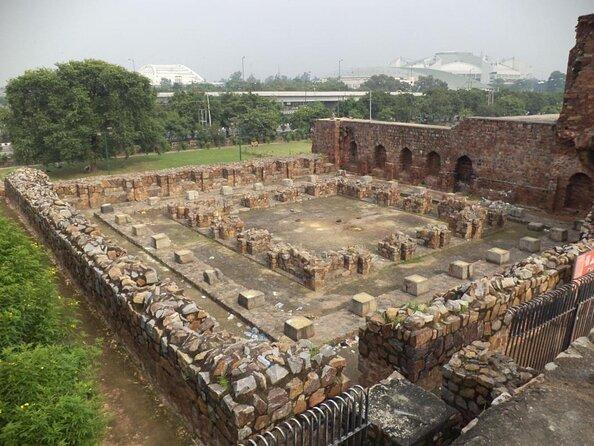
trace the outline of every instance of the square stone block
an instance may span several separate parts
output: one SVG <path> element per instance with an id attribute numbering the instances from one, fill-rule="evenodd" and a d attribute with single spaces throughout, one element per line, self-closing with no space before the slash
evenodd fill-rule
<path id="1" fill-rule="evenodd" d="M 367 184 L 371 183 L 373 180 L 372 176 L 368 175 L 364 175 L 366 176 L 361 176 L 359 179 L 362 183 Z"/>
<path id="2" fill-rule="evenodd" d="M 288 178 L 285 178 L 281 180 L 281 182 L 282 186 L 287 187 L 291 187 L 294 185 L 294 181 L 292 179 Z"/>
<path id="3" fill-rule="evenodd" d="M 377 303 L 375 297 L 367 293 L 362 292 L 357 294 L 352 297 L 350 304 L 350 311 L 355 314 L 362 317 L 366 316 L 374 312 L 377 308 Z"/>
<path id="4" fill-rule="evenodd" d="M 253 190 L 258 191 L 260 191 L 264 190 L 264 186 L 263 183 L 259 182 L 253 184 Z"/>
<path id="5" fill-rule="evenodd" d="M 449 266 L 449 275 L 456 278 L 465 280 L 471 278 L 473 274 L 474 268 L 474 264 L 459 260 L 451 262 Z"/>
<path id="6" fill-rule="evenodd" d="M 309 319 L 305 317 L 301 316 L 296 316 L 292 318 L 285 321 L 284 328 L 284 334 L 290 338 L 295 341 L 302 339 L 307 339 L 313 337 L 315 333 L 313 322 Z"/>
<path id="7" fill-rule="evenodd" d="M 148 229 L 146 225 L 144 224 L 134 224 L 136 225 L 132 225 L 132 234 L 135 236 L 140 236 L 148 234 Z"/>
<path id="8" fill-rule="evenodd" d="M 239 293 L 238 300 L 239 305 L 249 310 L 255 308 L 265 305 L 265 296 L 263 292 L 256 290 L 245 290 Z"/>
<path id="9" fill-rule="evenodd" d="M 151 206 L 152 206 L 156 205 L 159 201 L 159 197 L 155 196 L 153 197 L 148 197 L 147 199 L 147 203 Z"/>
<path id="10" fill-rule="evenodd" d="M 210 285 L 213 285 L 217 283 L 219 279 L 217 272 L 213 269 L 208 269 L 203 272 L 203 278 L 206 283 Z"/>
<path id="11" fill-rule="evenodd" d="M 226 196 L 232 195 L 233 193 L 233 188 L 230 186 L 222 186 L 221 189 L 221 195 Z"/>
<path id="12" fill-rule="evenodd" d="M 101 207 L 100 209 L 102 214 L 115 212 L 112 204 L 108 203 L 105 204 L 101 205 Z"/>
<path id="13" fill-rule="evenodd" d="M 529 222 L 527 226 L 528 228 L 528 230 L 541 232 L 542 231 L 544 230 L 545 226 L 543 223 L 537 222 Z"/>
<path id="14" fill-rule="evenodd" d="M 581 230 L 581 227 L 585 224 L 585 220 L 581 219 L 579 219 L 574 221 L 573 228 L 575 230 Z"/>
<path id="15" fill-rule="evenodd" d="M 174 252 L 174 257 L 176 262 L 180 264 L 185 264 L 190 263 L 194 261 L 194 257 L 192 252 L 191 251 L 186 249 L 182 249 Z"/>
<path id="16" fill-rule="evenodd" d="M 524 218 L 525 214 L 525 212 L 524 208 L 523 208 L 515 206 L 509 209 L 509 212 L 508 212 L 510 216 L 520 219 Z"/>
<path id="17" fill-rule="evenodd" d="M 486 260 L 491 263 L 499 265 L 509 262 L 510 258 L 510 251 L 499 248 L 494 247 L 487 251 Z"/>
<path id="18" fill-rule="evenodd" d="M 130 216 L 127 214 L 116 214 L 115 217 L 115 223 L 120 225 L 129 223 L 130 221 Z"/>
<path id="19" fill-rule="evenodd" d="M 190 190 L 185 192 L 185 199 L 188 200 L 195 200 L 198 198 L 199 194 L 199 192 L 195 190 Z"/>
<path id="20" fill-rule="evenodd" d="M 308 182 L 313 183 L 317 182 L 318 177 L 316 176 L 318 175 L 307 175 L 306 180 Z"/>
<path id="21" fill-rule="evenodd" d="M 563 228 L 555 227 L 550 229 L 549 236 L 551 240 L 559 242 L 563 242 L 568 240 L 568 230 Z"/>
<path id="22" fill-rule="evenodd" d="M 519 240 L 519 246 L 520 250 L 533 253 L 539 252 L 541 249 L 541 239 L 527 236 L 523 237 Z"/>
<path id="23" fill-rule="evenodd" d="M 171 246 L 171 242 L 167 235 L 163 233 L 159 233 L 151 236 L 151 239 L 152 245 L 155 249 L 159 249 L 166 248 L 170 246 Z"/>
<path id="24" fill-rule="evenodd" d="M 429 281 L 423 276 L 416 274 L 412 275 L 404 278 L 404 291 L 415 296 L 418 296 L 425 293 L 429 291 Z"/>

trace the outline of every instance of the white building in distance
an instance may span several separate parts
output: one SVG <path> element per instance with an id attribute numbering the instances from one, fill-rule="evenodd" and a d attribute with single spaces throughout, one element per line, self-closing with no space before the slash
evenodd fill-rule
<path id="1" fill-rule="evenodd" d="M 189 85 L 196 83 L 203 83 L 206 81 L 201 76 L 186 66 L 181 64 L 163 65 L 148 64 L 141 67 L 138 72 L 148 78 L 153 86 L 157 86 L 161 84 L 162 79 L 167 79 L 173 84 Z"/>

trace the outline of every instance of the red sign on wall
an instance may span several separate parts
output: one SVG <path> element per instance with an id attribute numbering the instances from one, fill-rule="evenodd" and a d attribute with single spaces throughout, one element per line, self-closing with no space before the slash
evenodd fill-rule
<path id="1" fill-rule="evenodd" d="M 574 269 L 573 279 L 576 279 L 585 275 L 593 271 L 594 271 L 594 250 L 589 251 L 589 252 L 582 254 L 577 257 Z"/>

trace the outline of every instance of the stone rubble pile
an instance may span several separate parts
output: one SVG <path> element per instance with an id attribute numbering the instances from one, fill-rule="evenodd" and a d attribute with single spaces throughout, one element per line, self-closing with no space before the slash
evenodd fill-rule
<path id="1" fill-rule="evenodd" d="M 449 362 L 442 368 L 443 383 L 441 395 L 446 402 L 460 411 L 466 421 L 470 421 L 491 405 L 492 401 L 502 395 L 506 394 L 513 395 L 516 390 L 539 374 L 536 370 L 518 366 L 513 359 L 498 352 L 492 350 L 489 342 L 474 341 L 453 355 Z"/>
<path id="2" fill-rule="evenodd" d="M 419 240 L 421 245 L 433 249 L 438 249 L 443 248 L 449 244 L 451 240 L 451 232 L 446 225 L 440 224 L 428 224 L 427 226 L 417 230 L 416 236 Z"/>
<path id="3" fill-rule="evenodd" d="M 250 228 L 243 231 L 237 234 L 237 250 L 239 253 L 253 255 L 264 252 L 266 252 L 270 249 L 270 245 L 272 240 L 272 235 L 268 230 L 264 229 Z"/>
<path id="4" fill-rule="evenodd" d="M 248 208 L 257 209 L 268 208 L 270 205 L 270 198 L 268 192 L 262 192 L 260 193 L 249 193 L 244 195 L 241 199 L 241 205 Z"/>
<path id="5" fill-rule="evenodd" d="M 281 187 L 277 189 L 274 195 L 275 200 L 285 203 L 290 203 L 298 201 L 300 199 L 301 193 L 299 186 L 290 186 L 288 187 Z"/>
<path id="6" fill-rule="evenodd" d="M 385 185 L 374 187 L 373 192 L 373 199 L 375 203 L 381 206 L 396 206 L 400 203 L 401 194 L 400 189 L 397 183 L 391 182 Z"/>
<path id="7" fill-rule="evenodd" d="M 349 197 L 356 198 L 361 200 L 372 197 L 373 192 L 372 185 L 368 182 L 365 182 L 359 179 L 351 179 L 344 177 L 337 177 L 337 184 L 338 194 Z"/>
<path id="8" fill-rule="evenodd" d="M 417 245 L 416 241 L 399 230 L 378 242 L 378 251 L 379 255 L 392 261 L 404 261 L 412 259 L 415 253 Z"/>
<path id="9" fill-rule="evenodd" d="M 34 169 L 19 169 L 5 179 L 7 198 L 40 234 L 44 241 L 83 288 L 89 301 L 100 310 L 158 385 L 193 427 L 202 441 L 209 444 L 233 445 L 321 402 L 327 397 L 336 395 L 349 384 L 343 373 L 345 362 L 329 345 L 314 351 L 311 343 L 272 343 L 267 341 L 242 339 L 220 329 L 217 323 L 173 282 L 160 280 L 155 271 L 124 251 L 107 238 L 85 216 L 57 196 L 46 174 Z"/>
<path id="10" fill-rule="evenodd" d="M 400 202 L 401 209 L 406 212 L 409 212 L 421 214 L 427 214 L 431 212 L 432 206 L 432 202 L 430 194 L 426 191 L 421 192 L 416 192 L 402 198 Z"/>
<path id="11" fill-rule="evenodd" d="M 245 225 L 243 221 L 237 216 L 230 215 L 228 216 L 217 217 L 210 225 L 210 230 L 211 236 L 217 239 L 221 239 L 225 240 L 236 237 L 237 234 L 243 231 Z"/>
<path id="12" fill-rule="evenodd" d="M 336 179 L 330 179 L 326 180 L 318 181 L 307 183 L 305 186 L 305 193 L 311 196 L 318 197 L 327 197 L 336 196 L 338 193 L 338 185 Z"/>
<path id="13" fill-rule="evenodd" d="M 231 210 L 231 204 L 220 199 L 211 198 L 203 201 L 187 203 L 168 204 L 167 209 L 168 215 L 173 219 L 181 221 L 186 225 L 190 227 L 207 228 L 211 226 L 216 220 L 228 215 Z"/>

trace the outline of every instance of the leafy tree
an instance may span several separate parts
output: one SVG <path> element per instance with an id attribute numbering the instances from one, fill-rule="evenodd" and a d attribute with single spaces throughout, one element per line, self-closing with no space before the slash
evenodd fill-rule
<path id="1" fill-rule="evenodd" d="M 239 140 L 244 143 L 252 141 L 267 142 L 273 140 L 276 135 L 276 130 L 281 122 L 281 115 L 279 111 L 271 109 L 265 110 L 251 109 L 237 117 L 237 127 Z"/>
<path id="2" fill-rule="evenodd" d="M 448 87 L 447 83 L 441 80 L 437 79 L 432 76 L 420 76 L 415 83 L 414 87 L 415 91 L 421 92 L 425 92 L 439 88 L 443 89 L 447 89 Z"/>
<path id="3" fill-rule="evenodd" d="M 361 85 L 360 89 L 366 91 L 382 91 L 386 92 L 397 91 L 410 91 L 410 85 L 395 78 L 384 74 L 370 76 L 368 80 Z"/>
<path id="4" fill-rule="evenodd" d="M 5 107 L 0 107 L 0 142 L 5 142 L 9 141 L 8 126 L 9 117 L 10 113 L 9 109 Z"/>
<path id="5" fill-rule="evenodd" d="M 348 86 L 338 78 L 329 78 L 322 82 L 317 83 L 315 89 L 319 91 L 344 91 L 349 90 Z"/>
<path id="6" fill-rule="evenodd" d="M 56 70 L 42 69 L 30 71 L 10 81 L 6 90 L 11 112 L 8 128 L 13 141 L 17 161 L 44 163 L 60 161 L 84 161 L 94 167 L 100 158 L 120 154 L 130 154 L 137 145 L 144 151 L 159 149 L 162 143 L 162 132 L 155 114 L 155 96 L 147 78 L 118 66 L 95 60 L 86 60 L 58 64 Z"/>
<path id="7" fill-rule="evenodd" d="M 495 99 L 494 109 L 497 116 L 511 116 L 524 115 L 528 112 L 525 107 L 525 104 L 519 97 L 510 95 L 505 95 Z"/>
<path id="8" fill-rule="evenodd" d="M 307 137 L 309 134 L 315 120 L 330 117 L 331 113 L 329 109 L 320 102 L 316 102 L 311 104 L 301 107 L 292 114 L 290 116 L 288 120 L 292 129 L 298 132 L 300 137 Z"/>

